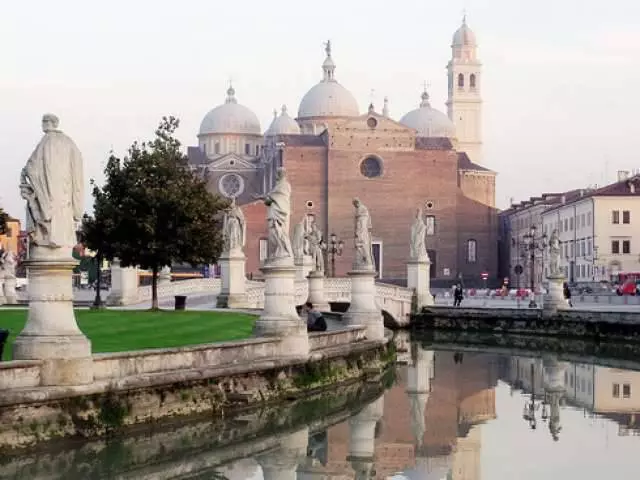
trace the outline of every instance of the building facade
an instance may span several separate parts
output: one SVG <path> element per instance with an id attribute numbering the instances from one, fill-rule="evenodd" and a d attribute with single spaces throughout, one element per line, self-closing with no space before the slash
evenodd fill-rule
<path id="1" fill-rule="evenodd" d="M 363 114 L 353 95 L 338 82 L 331 44 L 327 42 L 321 80 L 303 96 L 295 119 L 284 108 L 261 137 L 256 115 L 239 103 L 231 87 L 224 104 L 211 110 L 202 122 L 198 146 L 189 148 L 190 163 L 206 180 L 211 191 L 236 200 L 243 208 L 247 222 L 247 272 L 257 275 L 266 252 L 265 206 L 254 197 L 267 193 L 273 186 L 277 168 L 284 166 L 292 186 L 292 225 L 313 216 L 327 240 L 332 233 L 345 242 L 344 253 L 336 259 L 336 276 L 344 275 L 352 266 L 353 210 L 352 199 L 357 196 L 369 209 L 373 220 L 374 254 L 379 277 L 390 280 L 404 280 L 409 250 L 409 231 L 417 208 L 421 208 L 428 228 L 427 246 L 431 259 L 434 284 L 448 284 L 461 277 L 469 284 L 480 283 L 481 273 L 487 272 L 493 280 L 497 275 L 497 215 L 495 207 L 495 173 L 481 165 L 481 65 L 477 59 L 477 47 L 474 34 L 464 22 L 453 36 L 451 61 L 448 68 L 450 83 L 447 115 L 432 107 L 427 91 L 423 92 L 417 107 L 397 121 L 389 116 L 387 99 L 379 113 L 372 104 Z"/>
<path id="2" fill-rule="evenodd" d="M 548 209 L 543 214 L 544 227 L 547 232 L 558 231 L 562 251 L 560 265 L 570 283 L 592 283 L 615 280 L 618 273 L 640 273 L 640 176 L 627 176 L 624 171 L 619 173 L 619 181 L 601 188 L 592 190 L 582 190 L 571 200 Z"/>

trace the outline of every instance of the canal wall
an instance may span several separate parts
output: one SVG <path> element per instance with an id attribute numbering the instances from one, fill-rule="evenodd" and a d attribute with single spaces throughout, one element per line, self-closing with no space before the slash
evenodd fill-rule
<path id="1" fill-rule="evenodd" d="M 411 314 L 409 328 L 413 331 L 440 330 L 512 334 L 537 335 L 623 341 L 640 341 L 640 312 L 614 312 L 610 311 L 562 310 L 551 316 L 544 315 L 541 309 L 477 308 L 470 308 L 435 306 L 425 308 L 419 313 Z"/>
<path id="2" fill-rule="evenodd" d="M 349 327 L 339 330 L 309 334 L 310 354 L 304 358 L 283 356 L 278 339 L 262 338 L 178 348 L 162 349 L 93 355 L 94 383 L 81 386 L 41 386 L 40 375 L 47 362 L 31 361 L 16 361 L 0 363 L 0 451 L 31 446 L 39 442 L 66 437 L 97 437 L 116 433 L 131 425 L 153 423 L 160 419 L 208 412 L 219 418 L 258 405 L 288 400 L 311 393 L 335 388 L 337 384 L 364 378 L 376 378 L 395 358 L 395 348 L 388 338 L 381 340 L 366 340 L 364 327 Z"/>
<path id="3" fill-rule="evenodd" d="M 60 441 L 52 445 L 41 444 L 34 448 L 21 450 L 12 454 L 0 456 L 0 478 L 27 478 L 34 480 L 58 478 L 108 478 L 146 480 L 200 475 L 217 479 L 214 474 L 220 467 L 236 461 L 260 455 L 278 461 L 283 455 L 282 447 L 291 447 L 288 437 L 302 430 L 309 432 L 301 442 L 302 458 L 307 455 L 307 440 L 334 425 L 341 423 L 356 414 L 365 406 L 378 399 L 393 382 L 393 370 L 387 370 L 379 382 L 349 382 L 330 395 L 314 394 L 303 399 L 245 410 L 239 416 L 227 418 L 223 421 L 206 416 L 183 418 L 126 430 L 124 435 L 110 440 L 88 440 L 81 443 Z"/>

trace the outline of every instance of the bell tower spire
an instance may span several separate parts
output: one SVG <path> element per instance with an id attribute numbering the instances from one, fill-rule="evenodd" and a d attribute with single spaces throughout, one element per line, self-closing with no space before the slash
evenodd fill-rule
<path id="1" fill-rule="evenodd" d="M 458 150 L 466 153 L 473 162 L 482 164 L 482 99 L 481 94 L 482 78 L 482 65 L 477 56 L 477 46 L 475 34 L 467 24 L 467 16 L 465 11 L 461 25 L 454 34 L 451 47 L 452 55 L 447 67 L 448 79 L 448 99 L 446 103 L 448 116 L 455 125 L 458 143 Z"/>

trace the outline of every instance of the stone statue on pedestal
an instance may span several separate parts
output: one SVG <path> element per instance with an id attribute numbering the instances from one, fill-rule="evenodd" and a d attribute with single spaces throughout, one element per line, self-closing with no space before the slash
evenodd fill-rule
<path id="1" fill-rule="evenodd" d="M 292 258 L 293 253 L 291 242 L 289 236 L 290 224 L 291 204 L 290 200 L 291 194 L 291 186 L 286 176 L 286 172 L 284 168 L 279 168 L 276 175 L 276 182 L 270 193 L 265 196 L 261 197 L 267 207 L 268 235 L 268 241 L 267 262 L 283 259 Z"/>
<path id="2" fill-rule="evenodd" d="M 552 234 L 549 241 L 549 268 L 550 276 L 556 276 L 560 274 L 559 262 L 560 260 L 561 250 L 559 238 L 557 230 L 553 230 Z"/>
<path id="3" fill-rule="evenodd" d="M 304 221 L 301 221 L 294 226 L 292 242 L 293 255 L 296 260 L 302 259 L 305 254 L 305 232 Z"/>
<path id="4" fill-rule="evenodd" d="M 27 229 L 32 247 L 43 247 L 49 250 L 49 255 L 54 254 L 51 250 L 64 248 L 69 250 L 68 255 L 64 251 L 63 256 L 71 257 L 71 249 L 77 244 L 76 225 L 81 219 L 83 211 L 84 188 L 82 155 L 72 139 L 58 129 L 59 120 L 55 115 L 45 114 L 42 119 L 42 128 L 45 134 L 28 160 L 21 173 L 20 184 L 21 195 L 27 202 Z M 39 254 L 45 254 L 43 250 L 39 250 Z"/>
<path id="5" fill-rule="evenodd" d="M 311 230 L 307 237 L 310 245 L 310 252 L 313 262 L 313 271 L 324 274 L 325 270 L 323 250 L 323 244 L 322 231 L 318 227 L 316 222 L 311 223 Z"/>
<path id="6" fill-rule="evenodd" d="M 354 241 L 356 253 L 355 257 L 354 266 L 354 270 L 370 270 L 374 269 L 372 245 L 372 238 L 371 234 L 372 226 L 370 215 L 367 207 L 362 204 L 359 199 L 356 198 L 352 201 L 355 208 L 355 216 Z"/>
<path id="7" fill-rule="evenodd" d="M 2 255 L 0 266 L 0 274 L 5 280 L 9 279 L 10 280 L 16 278 L 16 257 L 14 253 L 8 250 L 6 250 Z"/>
<path id="8" fill-rule="evenodd" d="M 418 208 L 416 212 L 415 219 L 412 225 L 411 230 L 410 253 L 410 260 L 424 260 L 428 259 L 425 240 L 427 228 L 423 218 L 422 209 Z"/>
<path id="9" fill-rule="evenodd" d="M 225 213 L 224 217 L 223 230 L 225 248 L 225 252 L 241 252 L 246 242 L 246 223 L 244 215 L 241 209 L 236 203 L 234 198 L 229 208 Z"/>

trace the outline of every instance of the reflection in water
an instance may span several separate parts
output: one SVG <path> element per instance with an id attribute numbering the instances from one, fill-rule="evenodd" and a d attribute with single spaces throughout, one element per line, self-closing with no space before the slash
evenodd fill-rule
<path id="1" fill-rule="evenodd" d="M 407 344 L 402 360 L 407 363 L 379 382 L 343 387 L 336 395 L 315 397 L 275 409 L 249 412 L 220 424 L 207 420 L 181 421 L 163 428 L 118 439 L 60 446 L 57 450 L 0 460 L 0 478 L 29 479 L 71 479 L 112 478 L 116 479 L 315 480 L 370 479 L 471 480 L 507 478 L 585 478 L 602 464 L 617 464 L 619 479 L 640 468 L 640 459 L 624 452 L 640 447 L 640 439 L 628 438 L 615 449 L 607 450 L 610 438 L 603 445 L 602 430 L 593 423 L 596 418 L 609 432 L 612 426 L 618 427 L 618 438 L 639 432 L 635 419 L 640 409 L 640 372 L 562 361 L 550 354 L 542 357 L 506 356 L 485 352 L 428 350 L 416 342 Z M 604 449 L 607 458 L 581 454 L 581 449 Z M 582 455 L 580 466 L 563 460 Z M 568 474 L 559 474 L 566 463 Z M 539 458 L 535 452 L 547 451 Z"/>

